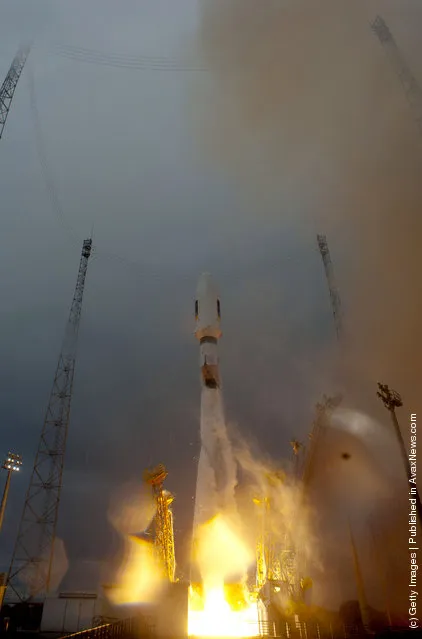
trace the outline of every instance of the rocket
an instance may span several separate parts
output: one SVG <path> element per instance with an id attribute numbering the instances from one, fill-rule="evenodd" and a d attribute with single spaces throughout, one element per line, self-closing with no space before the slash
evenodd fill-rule
<path id="1" fill-rule="evenodd" d="M 195 335 L 199 342 L 200 357 L 201 391 L 200 427 L 201 449 L 198 465 L 195 504 L 194 527 L 209 520 L 226 509 L 233 510 L 234 488 L 237 483 L 236 470 L 231 444 L 228 435 L 225 422 L 218 354 L 218 341 L 222 334 L 220 326 L 221 318 L 220 300 L 217 289 L 209 273 L 204 273 L 199 279 L 195 304 L 195 314 L 196 326 Z"/>
<path id="2" fill-rule="evenodd" d="M 209 273 L 203 273 L 199 279 L 195 304 L 195 315 L 196 325 L 195 336 L 199 340 L 200 348 L 200 362 L 201 378 L 203 386 L 211 389 L 215 389 L 219 388 L 221 384 L 219 371 L 218 352 L 218 340 L 222 334 L 220 326 L 221 315 L 220 302 L 217 290 Z"/>

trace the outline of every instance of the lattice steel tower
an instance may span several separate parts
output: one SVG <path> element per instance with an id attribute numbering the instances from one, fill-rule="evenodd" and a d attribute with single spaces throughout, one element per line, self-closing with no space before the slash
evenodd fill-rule
<path id="1" fill-rule="evenodd" d="M 332 309 L 337 337 L 340 340 L 343 331 L 341 306 L 339 293 L 335 281 L 333 267 L 328 247 L 326 236 L 318 233 L 317 240 L 323 262 L 331 300 Z"/>
<path id="2" fill-rule="evenodd" d="M 6 77 L 0 89 L 0 139 L 1 139 L 15 90 L 30 50 L 29 47 L 21 47 L 15 57 L 13 61 Z"/>
<path id="3" fill-rule="evenodd" d="M 321 403 L 316 403 L 316 415 L 310 435 L 310 444 L 306 456 L 304 464 L 302 478 L 304 486 L 309 485 L 313 476 L 315 460 L 317 451 L 321 445 L 321 441 L 325 435 L 331 413 L 341 404 L 342 399 L 342 395 L 339 393 L 331 397 L 324 395 Z M 317 241 L 323 263 L 329 291 L 337 338 L 340 350 L 344 347 L 344 337 L 342 313 L 339 293 L 335 280 L 333 266 L 330 255 L 326 236 L 322 234 L 317 234 Z"/>
<path id="4" fill-rule="evenodd" d="M 414 115 L 420 134 L 422 134 L 422 92 L 421 88 L 404 59 L 396 43 L 392 34 L 387 25 L 381 16 L 377 16 L 371 26 L 373 31 L 377 36 L 393 65 L 405 92 L 406 97 Z"/>
<path id="5" fill-rule="evenodd" d="M 63 470 L 72 394 L 76 355 L 77 341 L 88 262 L 92 247 L 92 239 L 86 239 L 83 244 L 77 281 L 61 351 L 58 362 L 51 393 L 23 511 L 16 542 L 8 575 L 6 601 L 42 601 L 49 590 L 51 577 Z"/>
<path id="6" fill-rule="evenodd" d="M 163 464 L 159 464 L 158 466 L 152 469 L 147 469 L 144 473 L 144 479 L 152 488 L 156 504 L 155 527 L 155 544 L 163 576 L 171 582 L 175 582 L 175 569 L 176 569 L 174 540 L 173 515 L 171 508 L 171 504 L 174 498 L 172 494 L 163 488 L 163 483 L 168 474 L 166 469 Z"/>

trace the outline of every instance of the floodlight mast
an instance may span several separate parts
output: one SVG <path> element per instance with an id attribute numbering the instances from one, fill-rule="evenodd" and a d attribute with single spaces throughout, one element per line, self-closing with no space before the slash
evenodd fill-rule
<path id="1" fill-rule="evenodd" d="M 8 496 L 12 474 L 19 471 L 22 465 L 22 459 L 21 455 L 9 452 L 7 457 L 4 461 L 2 465 L 3 469 L 7 470 L 7 476 L 3 493 L 0 509 L 0 532 L 2 528 Z"/>
<path id="2" fill-rule="evenodd" d="M 403 439 L 396 413 L 396 408 L 399 408 L 403 406 L 402 398 L 398 392 L 392 389 L 390 389 L 388 385 L 378 382 L 378 388 L 377 395 L 384 405 L 390 414 L 398 444 L 400 449 L 401 455 L 408 481 L 412 487 L 414 485 L 414 492 L 412 495 L 416 500 L 416 511 L 421 525 L 422 523 L 422 506 L 418 489 L 416 485 L 414 475 L 412 474 L 409 457 Z"/>

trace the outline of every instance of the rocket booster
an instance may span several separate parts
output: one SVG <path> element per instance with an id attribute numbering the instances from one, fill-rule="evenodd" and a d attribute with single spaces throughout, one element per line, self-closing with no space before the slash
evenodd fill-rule
<path id="1" fill-rule="evenodd" d="M 203 273 L 199 279 L 195 304 L 195 312 L 196 326 L 195 335 L 199 341 L 200 345 L 200 364 L 202 384 L 208 388 L 214 389 L 219 388 L 221 383 L 219 372 L 218 354 L 217 343 L 222 334 L 220 326 L 221 313 L 220 312 L 220 301 L 218 296 L 218 292 L 213 282 L 211 276 L 207 273 Z"/>

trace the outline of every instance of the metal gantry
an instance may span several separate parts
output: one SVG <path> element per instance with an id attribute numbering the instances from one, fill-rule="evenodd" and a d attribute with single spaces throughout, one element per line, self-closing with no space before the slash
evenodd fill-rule
<path id="1" fill-rule="evenodd" d="M 6 600 L 11 602 L 36 601 L 43 601 L 50 587 L 55 540 L 62 483 L 62 478 L 70 413 L 77 343 L 86 273 L 92 246 L 92 239 L 87 239 L 83 244 L 76 286 L 61 352 L 59 358 L 30 482 L 26 497 L 14 550 L 8 575 Z"/>
<path id="2" fill-rule="evenodd" d="M 403 57 L 398 47 L 390 30 L 384 20 L 381 16 L 377 16 L 371 25 L 372 30 L 377 36 L 388 56 L 404 89 L 406 98 L 414 114 L 415 120 L 421 135 L 422 133 L 422 90 Z"/>
<path id="3" fill-rule="evenodd" d="M 257 513 L 259 524 L 259 531 L 256 543 L 256 588 L 258 592 L 264 589 L 262 593 L 270 606 L 272 597 L 272 587 L 276 584 L 278 588 L 282 587 L 290 602 L 295 603 L 300 596 L 298 585 L 299 585 L 296 550 L 291 532 L 286 525 L 284 530 L 279 529 L 279 514 L 275 504 L 275 497 L 285 480 L 283 472 L 268 472 L 265 476 L 265 488 L 262 494 L 253 498 L 253 502 L 259 509 Z"/>
<path id="4" fill-rule="evenodd" d="M 0 139 L 1 139 L 14 94 L 18 82 L 27 58 L 29 54 L 30 48 L 27 46 L 20 48 L 14 59 L 3 83 L 0 90 Z"/>
<path id="5" fill-rule="evenodd" d="M 174 498 L 172 494 L 163 488 L 163 483 L 168 474 L 166 469 L 163 464 L 159 464 L 156 468 L 149 469 L 144 472 L 144 479 L 152 488 L 156 503 L 155 526 L 155 544 L 157 551 L 163 574 L 172 584 L 175 580 L 175 571 L 176 567 L 175 554 L 173 516 L 171 508 L 171 504 Z"/>

